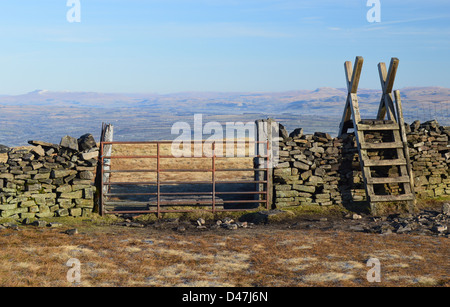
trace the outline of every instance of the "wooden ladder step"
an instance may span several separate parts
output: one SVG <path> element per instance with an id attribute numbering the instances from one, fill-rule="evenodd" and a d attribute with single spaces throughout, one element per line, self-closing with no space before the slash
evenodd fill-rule
<path id="1" fill-rule="evenodd" d="M 372 125 L 362 124 L 358 124 L 357 127 L 358 130 L 363 131 L 371 131 L 382 130 L 386 131 L 391 130 L 399 130 L 400 128 L 398 124 L 384 124 Z"/>
<path id="2" fill-rule="evenodd" d="M 371 195 L 370 197 L 370 201 L 373 202 L 382 202 L 401 201 L 410 201 L 415 199 L 415 198 L 413 194 L 402 194 L 400 195 Z"/>
<path id="3" fill-rule="evenodd" d="M 403 146 L 402 142 L 398 142 L 400 141 L 396 142 L 391 142 L 373 143 L 361 142 L 360 147 L 362 149 L 392 149 L 403 148 Z"/>
<path id="4" fill-rule="evenodd" d="M 367 159 L 363 161 L 364 165 L 365 166 L 369 167 L 380 166 L 385 166 L 402 165 L 406 165 L 406 159 L 395 159 L 379 160 L 375 160 Z"/>
<path id="5" fill-rule="evenodd" d="M 382 184 L 401 183 L 409 183 L 410 181 L 410 177 L 408 176 L 401 176 L 397 177 L 383 177 L 367 178 L 367 184 Z"/>
<path id="6" fill-rule="evenodd" d="M 377 125 L 390 124 L 394 124 L 396 123 L 392 120 L 380 119 L 362 119 L 358 122 L 362 124 L 373 125 Z"/>

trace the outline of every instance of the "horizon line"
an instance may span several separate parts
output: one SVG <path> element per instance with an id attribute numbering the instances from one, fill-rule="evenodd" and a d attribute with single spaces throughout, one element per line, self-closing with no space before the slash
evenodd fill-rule
<path id="1" fill-rule="evenodd" d="M 330 87 L 324 86 L 322 87 L 318 87 L 314 89 L 307 89 L 275 90 L 268 91 L 258 90 L 240 90 L 242 91 L 234 90 L 227 91 L 225 90 L 184 90 L 168 92 L 151 92 L 139 91 L 133 92 L 127 91 L 113 92 L 109 91 L 75 90 L 58 90 L 36 89 L 28 92 L 24 92 L 20 94 L 4 94 L 0 93 L 0 97 L 11 96 L 20 96 L 35 93 L 41 94 L 41 92 L 46 93 L 87 93 L 102 94 L 119 95 L 117 94 L 126 95 L 170 95 L 181 94 L 204 93 L 217 93 L 215 94 L 224 93 L 279 93 L 308 91 L 311 92 L 317 91 L 323 89 L 330 89 L 347 91 L 346 87 Z M 450 89 L 450 87 L 440 86 L 405 86 L 398 89 L 400 90 L 404 89 L 419 88 L 429 88 Z M 381 89 L 371 88 L 360 88 L 359 91 L 381 91 Z"/>

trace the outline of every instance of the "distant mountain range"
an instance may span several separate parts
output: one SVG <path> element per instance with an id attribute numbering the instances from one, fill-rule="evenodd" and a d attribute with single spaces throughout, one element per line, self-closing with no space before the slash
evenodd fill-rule
<path id="1" fill-rule="evenodd" d="M 171 127 L 176 122 L 192 122 L 194 113 L 204 114 L 204 122 L 213 121 L 224 123 L 231 121 L 247 122 L 269 117 L 279 120 L 289 131 L 301 127 L 307 133 L 318 131 L 333 134 L 337 133 L 348 90 L 341 88 L 319 88 L 315 90 L 304 90 L 280 92 L 183 92 L 170 94 L 134 93 L 61 92 L 38 90 L 22 95 L 0 95 L 0 144 L 11 146 L 25 145 L 31 139 L 57 143 L 66 134 L 77 137 L 87 133 L 93 133 L 98 138 L 102 122 L 115 124 L 115 140 L 157 140 L 173 138 Z M 410 123 L 417 119 L 424 121 L 436 118 L 441 125 L 450 125 L 450 89 L 438 87 L 410 87 L 401 89 L 403 108 L 406 122 Z M 381 90 L 361 89 L 358 92 L 361 114 L 365 118 L 372 118 L 376 116 L 381 96 Z"/>
<path id="2" fill-rule="evenodd" d="M 169 94 L 141 93 L 108 93 L 86 92 L 58 92 L 43 90 L 38 90 L 21 95 L 8 95 L 0 96 L 0 106 L 41 106 L 64 107 L 115 108 L 151 108 L 155 111 L 164 112 L 199 112 L 211 114 L 240 114 L 252 112 L 263 113 L 295 113 L 312 114 L 325 112 L 336 115 L 342 113 L 347 93 L 346 89 L 340 88 L 328 88 L 324 87 L 313 90 L 305 90 L 281 92 L 184 92 Z M 404 107 L 406 113 L 412 113 L 427 109 L 436 112 L 441 110 L 434 110 L 437 104 L 444 110 L 450 106 L 450 89 L 439 87 L 408 87 L 400 90 Z M 358 93 L 362 112 L 376 112 L 381 96 L 380 90 L 360 89 Z"/>

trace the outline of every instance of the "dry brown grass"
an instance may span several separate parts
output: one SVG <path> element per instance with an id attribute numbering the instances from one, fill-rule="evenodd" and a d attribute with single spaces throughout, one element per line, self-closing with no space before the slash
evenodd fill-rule
<path id="1" fill-rule="evenodd" d="M 171 230 L 140 229 L 111 226 L 92 225 L 81 220 L 74 219 L 71 226 L 79 229 L 80 234 L 71 236 L 62 233 L 66 229 L 35 228 L 31 226 L 21 227 L 20 231 L 8 229 L 0 230 L 0 286 L 74 286 L 65 278 L 69 268 L 66 264 L 69 259 L 76 258 L 81 262 L 81 281 L 79 286 L 128 286 L 190 286 L 199 287 L 222 286 L 266 286 L 277 287 L 294 286 L 450 286 L 449 238 L 402 235 L 395 234 L 383 235 L 351 232 L 289 229 L 279 226 L 259 226 L 254 229 L 195 231 L 180 234 Z M 365 265 L 370 257 L 377 257 L 381 263 L 381 283 L 369 283 L 365 277 L 370 268 Z M 128 169 L 137 165 L 152 168 L 150 163 L 123 159 L 125 161 L 116 161 L 115 169 Z M 152 155 L 151 150 L 142 148 L 140 153 L 134 145 L 132 153 Z M 196 162 L 191 158 L 192 167 L 202 167 L 211 161 Z M 127 148 L 123 148 L 114 154 L 127 154 Z M 174 165 L 161 166 L 174 168 Z"/>
<path id="2" fill-rule="evenodd" d="M 263 226 L 253 229 L 243 229 L 233 232 L 222 230 L 203 232 L 194 231 L 181 234 L 169 230 L 163 231 L 148 228 L 138 229 L 109 226 L 98 226 L 86 228 L 79 224 L 80 235 L 67 236 L 61 230 L 28 228 L 18 231 L 8 229 L 0 231 L 0 286 L 74 286 L 65 279 L 69 268 L 65 264 L 72 257 L 81 261 L 81 286 L 191 286 L 198 287 L 221 286 L 352 286 L 450 286 L 450 268 L 448 260 L 449 244 L 448 238 L 395 235 L 380 236 L 375 234 L 349 233 L 336 231 L 302 230 L 285 229 L 273 226 Z M 370 257 L 377 257 L 381 263 L 381 283 L 369 283 L 366 279 L 367 270 L 366 263 Z"/>
<path id="3" fill-rule="evenodd" d="M 192 144 L 189 153 L 193 157 L 165 158 L 160 158 L 160 169 L 165 170 L 177 170 L 182 169 L 197 170 L 206 170 L 203 172 L 161 172 L 160 181 L 209 181 L 212 177 L 212 172 L 207 170 L 212 170 L 212 158 L 204 157 L 197 157 L 203 154 L 211 156 L 211 145 L 205 145 L 200 148 L 200 154 L 195 155 L 194 144 Z M 216 150 L 222 153 L 222 157 L 215 160 L 216 169 L 236 169 L 238 168 L 253 169 L 253 158 L 248 156 L 254 155 L 253 145 L 246 142 L 242 148 L 238 148 L 238 144 L 234 144 L 234 153 L 237 157 L 229 158 L 225 158 L 227 152 L 225 139 L 221 147 L 218 144 Z M 111 166 L 113 170 L 133 170 L 138 169 L 157 170 L 157 158 L 113 158 L 111 161 Z M 112 151 L 112 156 L 156 156 L 157 152 L 157 144 L 118 144 L 113 146 Z M 156 181 L 156 172 L 141 173 L 113 173 L 110 180 L 117 182 Z M 246 180 L 253 180 L 253 171 L 228 171 L 228 172 L 216 172 L 216 180 L 229 180 L 233 179 Z M 172 156 L 171 143 L 163 144 L 160 145 L 160 156 Z"/>

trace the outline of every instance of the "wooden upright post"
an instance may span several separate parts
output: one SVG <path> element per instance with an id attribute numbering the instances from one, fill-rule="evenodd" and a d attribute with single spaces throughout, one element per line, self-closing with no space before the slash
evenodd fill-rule
<path id="1" fill-rule="evenodd" d="M 353 70 L 351 61 L 346 61 L 344 64 L 348 94 L 339 130 L 338 137 L 341 137 L 343 133 L 346 133 L 348 129 L 353 126 L 351 122 L 352 110 L 351 104 L 353 99 L 357 99 L 357 91 L 361 74 L 363 63 L 364 62 L 363 57 L 357 55 L 355 62 Z"/>
<path id="2" fill-rule="evenodd" d="M 399 90 L 394 91 L 395 102 L 396 112 L 397 110 L 398 121 L 400 129 L 401 137 L 403 144 L 404 156 L 406 160 L 407 174 L 409 175 L 410 183 L 410 188 L 412 195 L 415 195 L 414 182 L 414 174 L 411 165 L 409 151 L 409 147 L 407 143 L 407 138 L 405 129 L 405 125 L 403 116 L 401 99 Z M 416 203 L 415 196 L 414 199 L 407 202 L 408 204 L 408 210 L 413 213 Z"/>
<path id="3" fill-rule="evenodd" d="M 102 155 L 101 160 L 104 162 L 101 166 L 102 169 L 101 174 L 101 181 L 100 188 L 101 190 L 99 211 L 100 215 L 104 215 L 104 206 L 106 198 L 105 195 L 109 192 L 110 186 L 102 184 L 110 181 L 110 173 L 108 172 L 111 168 L 111 159 L 105 159 L 104 157 L 111 156 L 112 152 L 112 145 L 100 145 L 104 147 L 101 149 Z M 113 125 L 109 124 L 103 124 L 102 127 L 101 142 L 113 142 Z"/>
<path id="4" fill-rule="evenodd" d="M 389 120 L 396 120 L 396 114 L 392 94 L 393 86 L 399 62 L 398 58 L 392 58 L 389 67 L 389 71 L 387 71 L 385 63 L 381 62 L 378 65 L 381 86 L 382 88 L 382 95 L 377 116 L 377 119 L 382 120 L 384 119 L 386 115 Z"/>
<path id="5" fill-rule="evenodd" d="M 255 171 L 255 181 L 266 181 L 267 198 L 266 198 L 268 209 L 270 209 L 273 203 L 273 172 L 274 154 L 276 155 L 278 151 L 278 148 L 274 148 L 274 137 L 278 137 L 278 123 L 272 119 L 265 120 L 256 120 L 256 141 L 265 143 L 256 143 L 256 148 L 255 169 L 261 168 L 265 168 L 265 171 Z M 260 183 L 257 183 L 257 191 L 260 192 L 264 191 L 264 184 Z M 257 199 L 262 200 L 261 194 L 257 194 Z M 265 157 L 259 157 L 261 156 L 267 156 Z"/>

